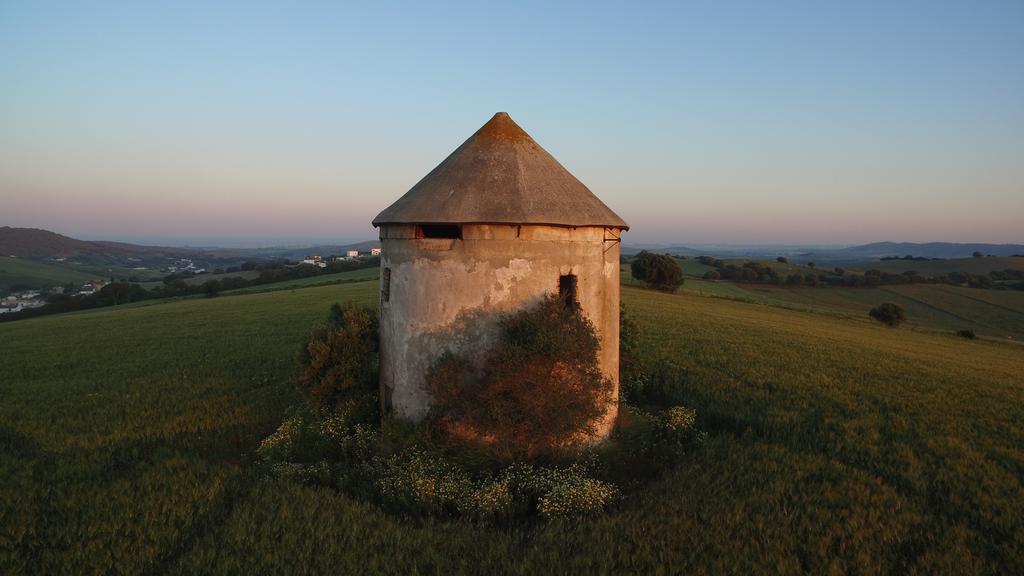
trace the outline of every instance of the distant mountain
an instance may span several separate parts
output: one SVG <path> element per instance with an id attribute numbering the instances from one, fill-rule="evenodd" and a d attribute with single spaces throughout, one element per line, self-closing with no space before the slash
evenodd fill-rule
<path id="1" fill-rule="evenodd" d="M 686 255 L 700 255 L 706 252 L 684 246 L 672 245 L 626 245 L 624 244 L 621 249 L 621 253 L 627 256 L 631 256 L 645 250 L 651 252 L 663 254 Z"/>
<path id="2" fill-rule="evenodd" d="M 31 228 L 4 227 L 0 227 L 0 255 L 27 258 L 63 258 L 85 256 L 161 256 L 182 257 L 197 253 L 196 250 L 180 248 L 145 246 L 116 242 L 79 240 L 46 230 Z"/>
<path id="3" fill-rule="evenodd" d="M 986 255 L 1003 256 L 1010 256 L 1016 254 L 1024 254 L 1024 244 L 951 243 L 947 242 L 915 243 L 877 242 L 843 249 L 842 251 L 867 257 L 902 256 L 906 255 L 921 256 L 933 258 L 960 258 L 971 257 L 974 252 L 980 252 Z"/>
<path id="4" fill-rule="evenodd" d="M 310 255 L 342 255 L 351 249 L 367 253 L 370 248 L 379 246 L 379 242 L 374 240 L 351 244 L 233 249 L 229 248 L 197 248 L 150 246 L 108 241 L 90 241 L 80 240 L 42 229 L 5 227 L 0 227 L 0 255 L 37 259 L 65 258 L 88 259 L 113 259 L 138 258 L 148 259 L 166 257 L 177 258 L 226 259 L 257 259 L 276 258 L 297 259 Z"/>
<path id="5" fill-rule="evenodd" d="M 826 261 L 836 265 L 853 265 L 890 256 L 909 256 L 950 259 L 971 257 L 975 252 L 996 256 L 1009 256 L 1024 253 L 1024 244 L 951 243 L 947 242 L 916 243 L 902 242 L 878 242 L 861 245 L 844 247 L 830 246 L 754 245 L 747 246 L 735 245 L 701 245 L 689 246 L 662 244 L 658 245 L 624 245 L 621 252 L 626 256 L 634 255 L 644 249 L 655 252 L 689 256 L 708 255 L 723 258 L 774 258 L 778 256 L 788 256 L 793 262 Z"/>

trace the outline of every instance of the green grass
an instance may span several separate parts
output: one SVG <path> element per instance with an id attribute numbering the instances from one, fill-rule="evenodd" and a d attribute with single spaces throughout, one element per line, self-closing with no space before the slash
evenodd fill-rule
<path id="1" fill-rule="evenodd" d="M 372 305 L 377 299 L 374 281 L 164 303 L 30 319 L 0 326 L 0 574 L 148 572 L 167 573 L 594 573 L 1024 573 L 1024 349 L 1016 345 L 882 327 L 864 318 L 797 311 L 682 292 L 676 296 L 624 287 L 623 299 L 644 330 L 643 349 L 648 358 L 669 357 L 689 371 L 685 396 L 710 438 L 693 460 L 603 516 L 567 523 L 507 528 L 450 521 L 401 519 L 332 492 L 267 480 L 252 471 L 252 451 L 298 397 L 287 383 L 295 350 L 332 302 L 353 299 Z"/>

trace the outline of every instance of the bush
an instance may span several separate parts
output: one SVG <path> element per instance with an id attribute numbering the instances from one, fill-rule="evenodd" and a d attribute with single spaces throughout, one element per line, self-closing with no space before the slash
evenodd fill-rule
<path id="1" fill-rule="evenodd" d="M 702 440 L 702 435 L 696 428 L 696 411 L 683 406 L 673 406 L 655 413 L 635 407 L 628 407 L 622 411 L 621 424 L 616 437 L 620 454 L 613 461 L 618 468 L 615 476 L 629 479 L 636 478 L 653 478 L 680 464 L 694 446 Z"/>
<path id="2" fill-rule="evenodd" d="M 326 485 L 330 483 L 331 468 L 324 459 L 325 442 L 318 429 L 315 418 L 308 413 L 300 412 L 287 417 L 275 432 L 263 440 L 257 450 L 257 454 L 261 460 L 268 464 L 272 475 L 281 478 L 304 484 L 313 484 Z"/>
<path id="3" fill-rule="evenodd" d="M 684 278 L 682 269 L 676 260 L 670 256 L 655 254 L 642 250 L 631 263 L 631 273 L 634 278 L 646 283 L 649 287 L 668 292 L 673 292 L 683 285 Z"/>
<path id="4" fill-rule="evenodd" d="M 788 258 L 781 256 L 780 256 L 776 258 L 776 261 L 780 263 L 788 263 Z"/>
<path id="5" fill-rule="evenodd" d="M 906 320 L 906 311 L 900 306 L 893 303 L 884 303 L 872 309 L 869 313 L 871 317 L 888 326 L 893 327 L 897 326 Z"/>
<path id="6" fill-rule="evenodd" d="M 604 510 L 607 505 L 617 493 L 614 485 L 591 478 L 582 477 L 578 478 L 573 477 L 566 481 L 554 485 L 548 493 L 539 499 L 537 507 L 539 515 L 545 518 L 562 518 L 593 514 Z"/>
<path id="7" fill-rule="evenodd" d="M 433 400 L 433 417 L 449 437 L 484 444 L 493 455 L 504 460 L 554 455 L 597 434 L 596 425 L 611 403 L 612 384 L 598 368 L 597 357 L 599 342 L 593 326 L 577 309 L 554 297 L 546 297 L 538 306 L 506 315 L 500 320 L 501 340 L 485 354 L 478 370 L 466 357 L 444 354 L 425 378 Z"/>
<path id="8" fill-rule="evenodd" d="M 308 342 L 300 352 L 298 361 L 302 370 L 295 380 L 296 385 L 308 396 L 315 407 L 321 410 L 332 410 L 346 393 L 375 390 L 378 385 L 377 373 L 378 321 L 375 311 L 348 302 L 344 307 L 336 304 L 332 306 L 327 322 L 314 330 Z"/>
<path id="9" fill-rule="evenodd" d="M 956 332 L 958 336 L 968 339 L 976 339 L 976 335 L 974 331 L 970 329 L 963 329 Z"/>

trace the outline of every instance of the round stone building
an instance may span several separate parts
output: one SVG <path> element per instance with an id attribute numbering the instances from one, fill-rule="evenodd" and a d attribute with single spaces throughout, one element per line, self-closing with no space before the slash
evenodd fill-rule
<path id="1" fill-rule="evenodd" d="M 418 420 L 428 412 L 431 400 L 424 383 L 426 373 L 445 350 L 470 356 L 494 341 L 498 314 L 533 304 L 547 294 L 561 294 L 575 303 L 596 327 L 601 343 L 599 358 L 601 370 L 614 382 L 617 398 L 620 283 L 620 237 L 629 226 L 527 134 L 505 113 L 498 113 L 404 195 L 372 220 L 379 229 L 382 249 L 380 299 L 380 380 L 383 409 L 399 417 Z M 613 427 L 618 407 L 613 405 L 599 427 L 602 437 Z"/>

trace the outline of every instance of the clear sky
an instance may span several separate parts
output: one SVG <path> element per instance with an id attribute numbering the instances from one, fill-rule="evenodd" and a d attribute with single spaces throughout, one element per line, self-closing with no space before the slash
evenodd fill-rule
<path id="1" fill-rule="evenodd" d="M 41 227 L 79 237 L 190 243 L 367 239 L 376 236 L 368 222 L 499 110 L 505 111 L 632 226 L 626 242 L 847 244 L 879 240 L 1024 242 L 1024 1 L 793 2 L 420 2 L 230 3 L 214 2 L 16 2 L 0 1 L 0 225 Z"/>

